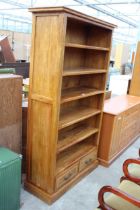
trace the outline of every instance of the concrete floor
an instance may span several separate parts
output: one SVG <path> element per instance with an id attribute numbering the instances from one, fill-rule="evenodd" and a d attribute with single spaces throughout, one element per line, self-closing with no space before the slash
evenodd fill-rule
<path id="1" fill-rule="evenodd" d="M 58 200 L 52 205 L 50 206 L 45 203 L 39 199 L 22 189 L 21 196 L 21 209 L 19 210 L 92 210 L 98 206 L 98 202 L 97 198 L 99 189 L 103 186 L 108 185 L 117 186 L 119 182 L 119 179 L 122 175 L 122 164 L 124 160 L 130 157 L 138 157 L 138 149 L 140 146 L 140 138 L 138 138 L 115 162 L 108 168 L 103 167 L 99 166 L 91 173 L 82 180 L 75 186 L 66 193 Z"/>

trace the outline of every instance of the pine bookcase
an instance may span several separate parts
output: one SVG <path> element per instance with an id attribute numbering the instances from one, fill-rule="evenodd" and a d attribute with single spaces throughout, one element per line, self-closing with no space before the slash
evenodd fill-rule
<path id="1" fill-rule="evenodd" d="M 94 169 L 98 165 L 97 154 L 102 115 L 106 81 L 111 45 L 112 32 L 115 26 L 110 24 L 67 8 L 59 7 L 55 8 L 35 8 L 30 10 L 33 14 L 32 49 L 31 55 L 30 78 L 28 129 L 27 156 L 27 178 L 25 184 L 25 188 L 50 204 L 54 201 L 84 176 Z"/>

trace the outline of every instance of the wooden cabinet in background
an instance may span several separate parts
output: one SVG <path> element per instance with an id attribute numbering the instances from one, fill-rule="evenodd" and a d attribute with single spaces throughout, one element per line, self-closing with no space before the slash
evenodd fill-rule
<path id="1" fill-rule="evenodd" d="M 133 96 L 129 95 L 126 95 L 122 96 L 118 96 L 105 101 L 103 117 L 100 139 L 99 147 L 98 156 L 100 163 L 106 166 L 107 166 L 120 154 L 138 137 L 140 133 L 140 97 Z"/>
<path id="2" fill-rule="evenodd" d="M 28 190 L 49 203 L 54 201 L 80 179 L 94 169 L 98 165 L 97 154 L 100 129 L 104 97 L 105 92 L 106 78 L 110 54 L 113 25 L 85 15 L 67 8 L 35 8 L 31 10 L 33 14 L 33 32 L 30 77 L 30 85 L 29 104 L 27 154 L 27 178 L 25 186 Z"/>
<path id="3" fill-rule="evenodd" d="M 140 58 L 139 60 L 140 56 L 140 40 L 137 45 L 137 49 L 135 59 L 133 71 L 132 77 L 129 90 L 129 94 L 131 95 L 140 96 Z"/>
<path id="4" fill-rule="evenodd" d="M 22 127 L 21 129 L 22 123 L 22 77 L 20 76 L 9 74 L 1 74 L 0 77 L 0 146 L 9 148 L 10 149 L 15 152 L 20 153 L 21 153 L 21 135 Z"/>

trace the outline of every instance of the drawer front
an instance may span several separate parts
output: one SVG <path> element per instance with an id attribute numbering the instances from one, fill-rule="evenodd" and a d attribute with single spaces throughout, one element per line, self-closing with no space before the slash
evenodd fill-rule
<path id="1" fill-rule="evenodd" d="M 129 125 L 128 127 L 123 129 L 122 132 L 120 140 L 121 138 L 121 141 L 120 148 L 124 148 L 124 146 L 126 146 L 139 134 L 138 129 L 138 124 L 139 123 L 135 122 L 134 123 Z"/>
<path id="2" fill-rule="evenodd" d="M 125 115 L 127 116 L 132 114 L 133 112 L 138 111 L 140 107 L 138 103 L 137 105 L 134 106 L 125 111 Z"/>
<path id="3" fill-rule="evenodd" d="M 71 167 L 65 172 L 61 175 L 56 178 L 56 190 L 63 186 L 64 185 L 77 175 L 78 171 L 78 163 L 76 164 Z"/>
<path id="4" fill-rule="evenodd" d="M 137 120 L 139 111 L 139 106 L 136 106 L 129 109 L 130 110 L 125 111 L 124 116 L 124 122 L 127 121 L 129 122 L 133 120 L 133 121 L 136 120 Z"/>
<path id="5" fill-rule="evenodd" d="M 81 159 L 79 165 L 79 171 L 81 171 L 85 168 L 92 164 L 97 158 L 97 150 L 95 150 L 93 151 Z"/>
<path id="6" fill-rule="evenodd" d="M 128 121 L 137 120 L 139 113 L 139 111 L 137 110 L 134 112 L 133 112 L 127 116 L 124 117 L 124 121 Z"/>

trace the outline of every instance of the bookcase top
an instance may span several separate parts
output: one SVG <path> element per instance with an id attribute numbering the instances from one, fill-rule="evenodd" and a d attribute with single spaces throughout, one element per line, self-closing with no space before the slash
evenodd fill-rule
<path id="1" fill-rule="evenodd" d="M 89 23 L 98 25 L 112 30 L 116 27 L 118 26 L 115 25 L 110 23 L 99 19 L 82 13 L 78 11 L 65 7 L 39 7 L 37 8 L 29 8 L 29 11 L 36 15 L 42 13 L 64 13 L 69 17 L 78 18 L 76 19 L 81 19 L 82 21 L 89 22 Z"/>

